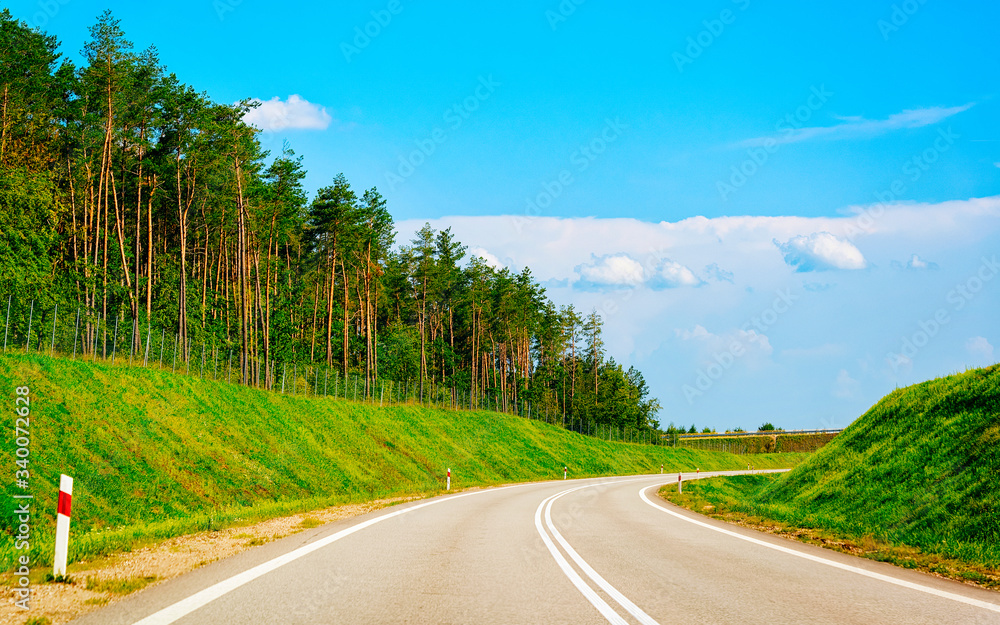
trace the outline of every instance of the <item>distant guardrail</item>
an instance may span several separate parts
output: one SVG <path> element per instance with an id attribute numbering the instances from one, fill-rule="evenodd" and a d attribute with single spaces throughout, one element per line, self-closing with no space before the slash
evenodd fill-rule
<path id="1" fill-rule="evenodd" d="M 839 434 L 845 430 L 842 428 L 840 429 L 800 430 L 767 430 L 751 432 L 708 433 L 682 434 L 677 435 L 678 439 L 698 439 L 721 438 L 743 437 L 760 436 L 814 434 Z M 665 438 L 669 435 L 662 435 Z"/>

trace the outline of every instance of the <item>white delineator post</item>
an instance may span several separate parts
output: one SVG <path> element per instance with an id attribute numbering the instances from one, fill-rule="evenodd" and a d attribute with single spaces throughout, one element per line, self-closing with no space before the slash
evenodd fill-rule
<path id="1" fill-rule="evenodd" d="M 54 576 L 65 576 L 67 564 L 69 535 L 71 513 L 73 478 L 66 475 L 60 475 L 60 489 L 58 498 L 54 561 Z"/>
<path id="2" fill-rule="evenodd" d="M 565 467 L 564 465 L 564 479 L 565 481 L 568 477 L 568 467 Z"/>
<path id="3" fill-rule="evenodd" d="M 661 464 L 661 474 L 663 474 L 664 470 L 664 466 L 665 465 Z"/>
<path id="4" fill-rule="evenodd" d="M 682 495 L 682 477 L 680 473 L 678 475 L 678 493 Z"/>
<path id="5" fill-rule="evenodd" d="M 447 470 L 447 477 L 446 490 L 450 490 L 451 476 L 451 471 L 449 467 Z"/>

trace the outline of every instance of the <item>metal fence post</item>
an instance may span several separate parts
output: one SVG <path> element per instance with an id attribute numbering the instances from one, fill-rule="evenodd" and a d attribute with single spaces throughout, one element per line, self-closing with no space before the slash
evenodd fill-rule
<path id="1" fill-rule="evenodd" d="M 120 318 L 116 317 L 115 329 L 114 330 L 113 335 L 112 356 L 111 363 L 114 364 L 116 355 L 117 339 L 117 335 L 119 323 L 119 319 Z"/>
<path id="2" fill-rule="evenodd" d="M 50 351 L 50 355 L 54 356 L 55 331 L 57 315 L 58 313 L 58 303 L 56 303 L 53 315 L 53 322 L 51 342 Z"/>
<path id="3" fill-rule="evenodd" d="M 132 366 L 135 353 L 135 348 L 136 334 L 138 322 L 137 318 L 133 320 L 132 327 L 133 331 L 130 346 L 130 353 L 129 366 Z"/>
<path id="4" fill-rule="evenodd" d="M 5 328 L 4 349 L 4 353 L 6 352 L 9 327 L 10 309 L 11 309 L 12 295 L 9 295 L 8 299 L 8 303 L 6 317 Z"/>
<path id="5" fill-rule="evenodd" d="M 30 349 L 30 343 L 31 329 L 33 317 L 33 307 L 34 299 L 31 302 L 31 311 L 29 315 L 29 321 L 28 332 L 26 342 L 25 353 L 28 353 Z"/>
<path id="6" fill-rule="evenodd" d="M 101 322 L 101 316 L 98 312 L 97 321 L 95 328 L 94 346 L 93 357 L 93 362 L 96 362 L 97 354 L 97 347 L 99 339 L 100 330 Z"/>
<path id="7" fill-rule="evenodd" d="M 75 360 L 77 348 L 77 344 L 79 325 L 80 309 L 78 306 L 74 335 L 73 355 L 72 359 Z"/>

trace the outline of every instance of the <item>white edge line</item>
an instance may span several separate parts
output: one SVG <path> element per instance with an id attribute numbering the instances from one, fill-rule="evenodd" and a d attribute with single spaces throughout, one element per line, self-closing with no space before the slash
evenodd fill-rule
<path id="1" fill-rule="evenodd" d="M 593 487 L 593 485 L 587 485 L 562 492 L 550 499 L 545 509 L 545 520 L 549 531 L 570 557 L 583 571 L 588 576 L 602 589 L 638 620 L 645 625 L 659 625 L 659 623 L 626 597 L 592 568 L 573 548 L 557 530 L 551 518 L 551 508 L 555 501 L 565 495 L 580 489 Z"/>
<path id="2" fill-rule="evenodd" d="M 658 510 L 693 524 L 752 543 L 794 556 L 889 583 L 906 588 L 988 610 L 1000 613 L 1000 605 L 966 597 L 961 595 L 910 582 L 842 563 L 774 544 L 711 525 L 678 513 L 652 502 L 646 495 L 646 491 L 659 485 L 654 485 L 640 489 L 639 495 L 647 504 Z"/>
<path id="3" fill-rule="evenodd" d="M 509 486 L 467 493 L 437 499 L 382 515 L 345 529 L 254 567 L 232 577 L 228 578 L 137 621 L 132 625 L 168 625 L 228 593 L 293 561 L 331 544 L 345 537 L 383 521 L 436 504 L 464 497 L 517 487 L 522 485 Z"/>

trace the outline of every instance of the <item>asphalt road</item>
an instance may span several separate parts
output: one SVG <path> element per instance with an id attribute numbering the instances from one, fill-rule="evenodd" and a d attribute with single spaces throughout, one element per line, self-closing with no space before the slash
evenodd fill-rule
<path id="1" fill-rule="evenodd" d="M 74 621 L 79 624 L 126 625 L 397 623 L 527 624 L 682 623 L 741 624 L 1000 624 L 1000 594 L 726 525 L 673 507 L 656 497 L 656 486 L 678 480 L 675 474 L 612 479 L 559 481 L 476 491 L 405 504 L 299 533 L 147 589 L 119 603 Z"/>

